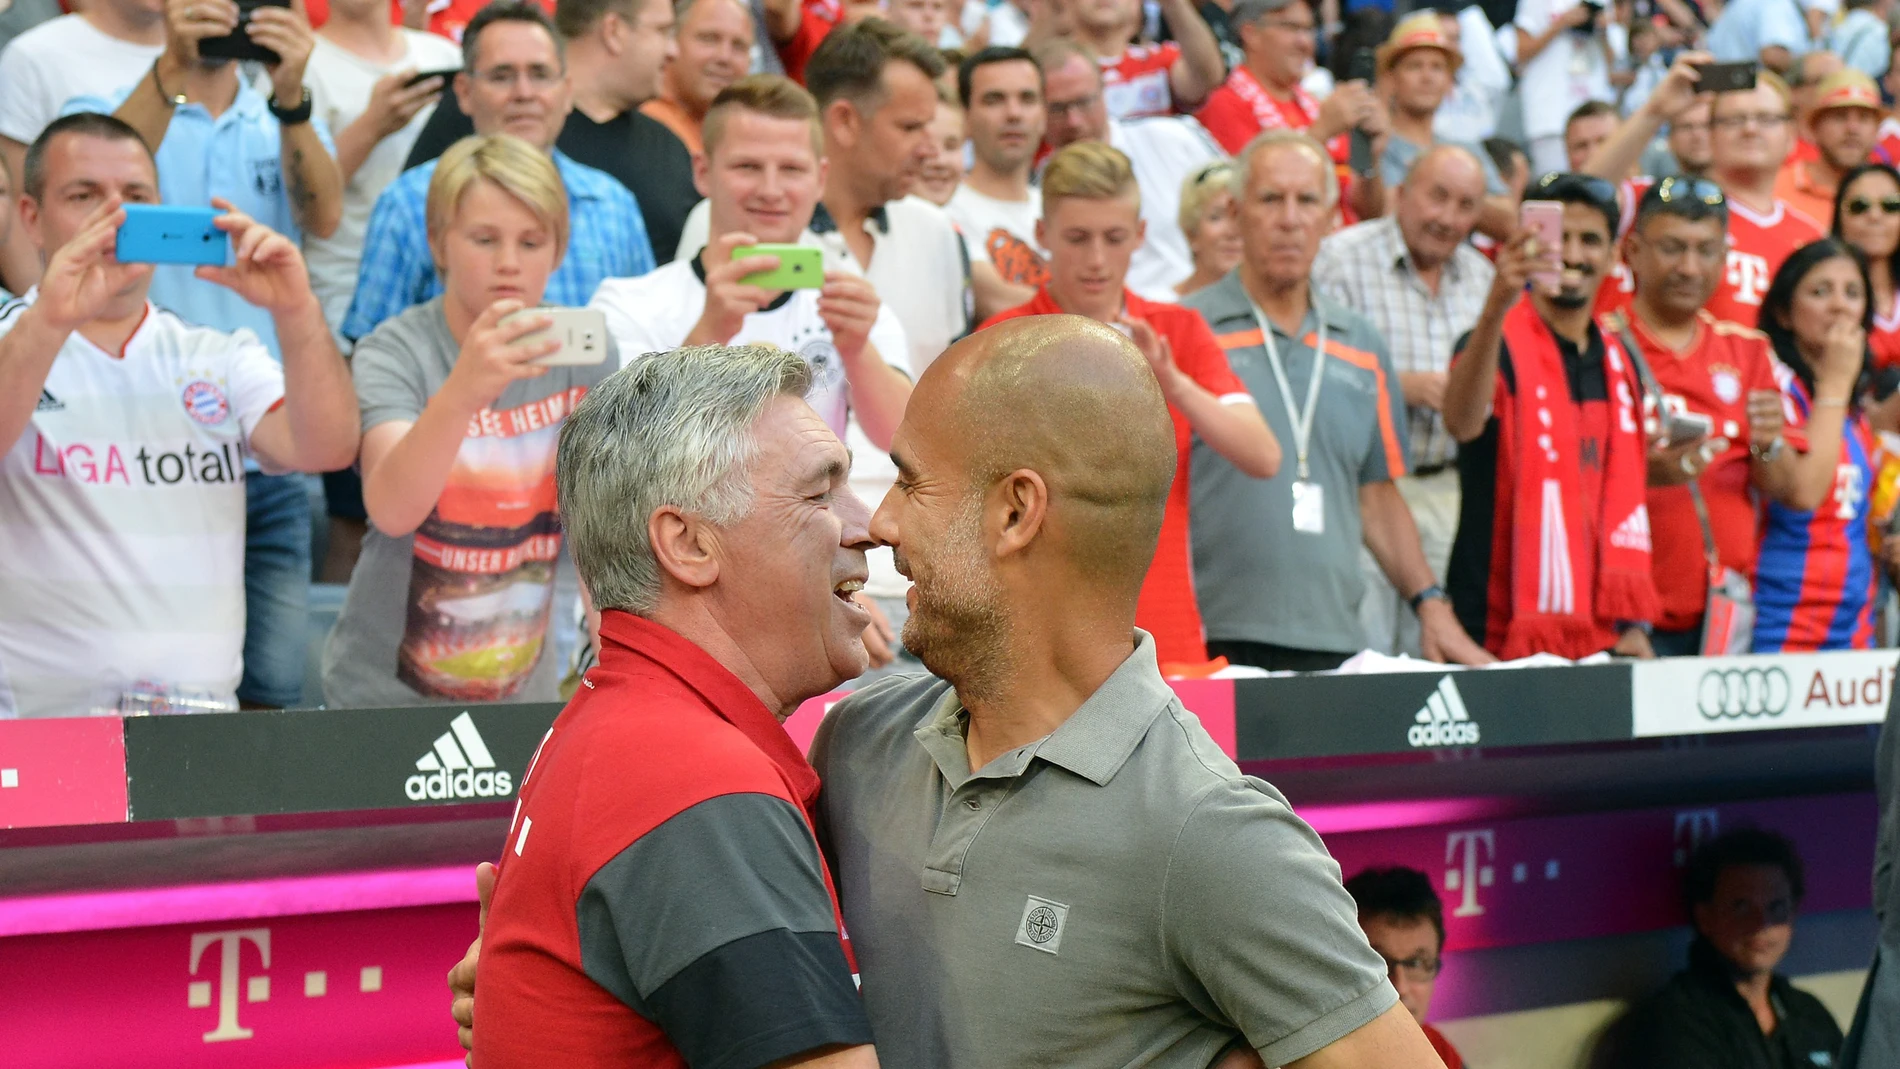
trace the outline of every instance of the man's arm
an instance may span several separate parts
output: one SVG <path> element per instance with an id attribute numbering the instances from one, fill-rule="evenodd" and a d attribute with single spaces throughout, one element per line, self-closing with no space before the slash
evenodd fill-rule
<path id="1" fill-rule="evenodd" d="M 281 126 L 280 154 L 285 190 L 295 219 L 303 232 L 323 239 L 332 236 L 341 220 L 343 181 L 335 160 L 309 120 Z M 316 40 L 300 0 L 293 0 L 294 7 L 260 7 L 253 13 L 248 32 L 254 41 L 278 53 L 281 61 L 270 69 L 274 105 L 287 109 L 296 109 L 308 94 L 302 80 Z"/>
<path id="2" fill-rule="evenodd" d="M 1241 392 L 1219 397 L 1179 366 L 1170 340 L 1160 336 L 1146 320 L 1124 318 L 1121 324 L 1128 328 L 1133 340 L 1155 374 L 1165 400 L 1185 416 L 1194 433 L 1243 473 L 1263 480 L 1277 474 L 1282 460 L 1282 448 L 1251 397 Z M 1199 342 L 1219 354 L 1213 338 L 1209 336 Z M 1187 338 L 1185 344 L 1196 344 Z"/>
<path id="3" fill-rule="evenodd" d="M 912 387 L 911 380 L 888 360 L 907 360 L 907 353 L 881 354 L 870 338 L 882 305 L 872 285 L 860 275 L 842 270 L 827 271 L 824 287 L 819 292 L 818 304 L 820 315 L 830 329 L 840 356 L 850 389 L 852 409 L 867 437 L 879 448 L 888 448 L 907 405 Z"/>
<path id="4" fill-rule="evenodd" d="M 336 162 L 340 180 L 347 185 L 377 145 L 384 139 L 402 130 L 423 109 L 443 94 L 443 79 L 431 78 L 412 86 L 404 85 L 415 72 L 411 69 L 403 69 L 386 75 L 374 83 L 368 104 L 357 118 L 336 132 Z M 4 152 L 4 141 L 0 141 L 0 152 Z"/>
<path id="5" fill-rule="evenodd" d="M 233 251 L 231 266 L 200 266 L 195 277 L 225 286 L 250 303 L 270 311 L 277 329 L 283 358 L 284 404 L 263 416 L 250 433 L 250 448 L 267 466 L 290 471 L 317 472 L 346 468 L 355 458 L 360 422 L 349 372 L 324 321 L 321 306 L 310 289 L 307 268 L 294 242 L 236 211 L 222 198 L 213 198 L 213 206 L 224 212 L 215 224 L 230 235 Z"/>
<path id="6" fill-rule="evenodd" d="M 154 154 L 164 140 L 175 107 L 174 96 L 185 93 L 188 74 L 199 68 L 198 43 L 204 39 L 227 35 L 235 30 L 239 22 L 239 9 L 232 0 L 164 0 L 167 40 L 162 53 L 113 114 L 136 130 Z"/>
<path id="7" fill-rule="evenodd" d="M 1442 1069 L 1442 1062 L 1419 1026 L 1403 1005 L 1395 1005 L 1369 1023 L 1311 1055 L 1287 1063 L 1287 1069 Z"/>
<path id="8" fill-rule="evenodd" d="M 971 258 L 970 275 L 975 304 L 976 322 L 981 323 L 1001 312 L 1027 302 L 1035 296 L 1035 288 L 1012 283 L 1004 279 L 987 258 Z"/>
<path id="9" fill-rule="evenodd" d="M 39 257 L 19 220 L 18 207 L 27 146 L 11 138 L 0 135 L 0 158 L 4 159 L 8 174 L 13 176 L 10 202 L 3 207 L 10 220 L 5 241 L 0 244 L 0 279 L 11 292 L 21 295 L 38 282 L 42 266 Z"/>
<path id="10" fill-rule="evenodd" d="M 1699 79 L 1694 65 L 1713 62 L 1713 57 L 1703 52 L 1686 52 L 1680 54 L 1663 79 L 1642 106 L 1616 129 L 1585 163 L 1583 172 L 1615 183 L 1624 180 L 1637 168 L 1643 154 L 1666 123 L 1673 121 L 1693 105 L 1697 96 L 1696 85 Z"/>
<path id="11" fill-rule="evenodd" d="M 1181 56 L 1169 69 L 1169 85 L 1177 110 L 1188 113 L 1194 110 L 1225 80 L 1227 73 L 1217 40 L 1192 0 L 1163 0 L 1162 15 L 1181 49 Z"/>
<path id="12" fill-rule="evenodd" d="M 791 40 L 799 31 L 803 17 L 802 0 L 764 0 L 765 28 L 773 42 L 781 44 Z"/>
<path id="13" fill-rule="evenodd" d="M 1359 491 L 1364 543 L 1395 590 L 1408 600 L 1437 583 L 1424 556 L 1415 521 L 1395 484 L 1388 480 L 1363 484 Z M 1438 596 L 1421 600 L 1417 610 L 1421 631 L 1421 647 L 1426 659 L 1444 663 L 1483 664 L 1497 659 L 1472 641 L 1454 615 L 1450 602 Z"/>
<path id="14" fill-rule="evenodd" d="M 1447 430 L 1461 445 L 1481 436 L 1489 419 L 1499 371 L 1503 318 L 1521 295 L 1530 265 L 1525 251 L 1533 236 L 1525 231 L 1500 249 L 1493 281 L 1484 306 L 1462 349 L 1455 354 L 1447 375 L 1441 412 Z"/>

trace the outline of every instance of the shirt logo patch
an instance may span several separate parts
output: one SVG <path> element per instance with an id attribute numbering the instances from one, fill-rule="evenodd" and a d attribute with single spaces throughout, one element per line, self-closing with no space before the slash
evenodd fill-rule
<path id="1" fill-rule="evenodd" d="M 1711 376 L 1712 386 L 1718 398 L 1725 404 L 1734 404 L 1741 397 L 1741 386 L 1738 376 L 1733 372 L 1725 368 L 1715 370 Z"/>
<path id="2" fill-rule="evenodd" d="M 47 390 L 43 388 L 35 409 L 36 412 L 49 412 L 64 411 L 66 406 Z"/>
<path id="3" fill-rule="evenodd" d="M 196 422 L 206 426 L 214 426 L 223 422 L 229 414 L 230 406 L 222 390 L 216 384 L 200 379 L 187 384 L 182 392 L 182 401 L 186 411 Z"/>
<path id="4" fill-rule="evenodd" d="M 1069 906 L 1031 895 L 1027 897 L 1024 911 L 1014 943 L 1054 955 L 1058 954 Z"/>
<path id="5" fill-rule="evenodd" d="M 282 161 L 277 157 L 250 160 L 254 191 L 261 197 L 272 198 L 282 194 Z"/>

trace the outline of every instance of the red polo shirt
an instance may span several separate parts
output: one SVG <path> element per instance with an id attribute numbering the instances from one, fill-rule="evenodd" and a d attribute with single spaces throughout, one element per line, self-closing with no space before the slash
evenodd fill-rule
<path id="1" fill-rule="evenodd" d="M 611 609 L 602 616 L 600 661 L 543 741 L 524 779 L 484 934 L 474 1058 L 483 1069 L 511 1067 L 762 1066 L 821 1047 L 870 1043 L 869 1027 L 857 995 L 830 880 L 810 825 L 819 779 L 774 716 L 741 681 L 696 645 L 652 621 Z"/>
<path id="2" fill-rule="evenodd" d="M 1169 404 L 1177 448 L 1177 470 L 1169 492 L 1157 553 L 1140 591 L 1136 624 L 1154 637 L 1160 663 L 1199 663 L 1207 661 L 1202 621 L 1198 613 L 1189 556 L 1189 478 L 1193 429 L 1181 411 Z M 1149 301 L 1125 291 L 1124 306 L 1127 317 L 1144 320 L 1169 344 L 1176 364 L 1187 376 L 1225 402 L 1253 401 L 1245 385 L 1232 370 L 1223 351 L 1201 314 L 1176 304 Z M 1044 286 L 1028 303 L 997 313 L 983 327 L 1018 317 L 1064 313 Z"/>

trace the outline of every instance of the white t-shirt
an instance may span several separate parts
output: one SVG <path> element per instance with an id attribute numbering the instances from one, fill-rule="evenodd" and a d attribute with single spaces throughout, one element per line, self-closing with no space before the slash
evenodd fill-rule
<path id="1" fill-rule="evenodd" d="M 113 93 L 142 79 L 164 48 L 162 44 L 139 45 L 106 35 L 77 13 L 54 18 L 18 36 L 0 52 L 0 134 L 28 145 L 57 117 L 66 101 L 79 96 L 110 97 Z"/>
<path id="2" fill-rule="evenodd" d="M 354 293 L 364 238 L 375 201 L 384 188 L 400 174 L 409 152 L 435 107 L 432 103 L 418 112 L 404 128 L 378 142 L 345 187 L 341 220 L 332 238 L 305 237 L 305 252 L 312 284 L 333 332 L 339 329 Z M 387 65 L 370 62 L 318 36 L 304 77 L 316 115 L 335 136 L 362 114 L 368 105 L 375 82 L 394 71 L 410 68 L 419 72 L 461 67 L 461 52 L 453 42 L 433 34 L 401 28 L 406 53 L 400 60 Z"/>
<path id="3" fill-rule="evenodd" d="M 1047 254 L 1036 242 L 1035 227 L 1041 212 L 1041 194 L 1038 188 L 1031 186 L 1025 201 L 1001 200 L 976 191 L 966 183 L 959 185 L 945 209 L 962 236 L 971 262 L 989 260 L 1006 281 L 1036 286 L 1046 271 Z"/>
<path id="4" fill-rule="evenodd" d="M 695 258 L 678 259 L 643 276 L 603 280 L 588 306 L 603 312 L 624 365 L 645 354 L 677 348 L 685 340 L 705 308 L 706 290 Z M 842 440 L 850 417 L 850 393 L 845 371 L 828 326 L 819 315 L 817 290 L 787 290 L 775 305 L 747 316 L 729 344 L 768 343 L 801 356 L 813 370 L 813 385 L 807 399 Z M 908 376 L 906 339 L 902 328 L 887 305 L 880 308 L 869 338 L 884 361 Z"/>
<path id="5" fill-rule="evenodd" d="M 1567 30 L 1557 35 L 1521 72 L 1518 91 L 1523 107 L 1523 122 L 1527 139 L 1562 136 L 1567 118 L 1576 108 L 1590 99 L 1612 101 L 1616 98 L 1608 80 L 1610 59 L 1600 38 Z M 1543 33 L 1557 17 L 1577 5 L 1582 0 L 1520 0 L 1515 17 L 1515 26 L 1533 39 Z"/>
<path id="6" fill-rule="evenodd" d="M 149 303 L 144 319 L 120 355 L 106 353 L 75 332 L 53 362 L 31 422 L 0 463 L 0 717 L 48 717 L 112 711 L 126 690 L 148 689 L 235 706 L 245 627 L 245 455 L 257 422 L 285 395 L 282 369 L 250 330 L 225 333 L 189 324 Z M 36 292 L 0 309 L 0 335 L 13 328 Z"/>
<path id="7" fill-rule="evenodd" d="M 861 272 L 872 284 L 886 308 L 894 313 L 908 341 L 908 366 L 913 375 L 920 375 L 947 347 L 974 327 L 974 299 L 970 288 L 968 262 L 963 242 L 950 218 L 940 207 L 913 195 L 885 204 L 883 229 L 874 220 L 868 227 L 875 240 L 870 264 L 859 264 L 821 209 L 808 234 L 827 253 L 827 267 L 841 266 Z M 690 260 L 708 241 L 710 207 L 703 199 L 687 216 L 675 259 Z"/>
<path id="8" fill-rule="evenodd" d="M 1141 294 L 1163 294 L 1193 273 L 1192 255 L 1177 220 L 1183 183 L 1198 167 L 1226 156 L 1198 121 L 1185 117 L 1156 117 L 1129 121 L 1109 120 L 1109 144 L 1128 156 L 1141 194 L 1141 218 L 1146 222 L 1144 243 L 1132 257 L 1125 285 Z"/>

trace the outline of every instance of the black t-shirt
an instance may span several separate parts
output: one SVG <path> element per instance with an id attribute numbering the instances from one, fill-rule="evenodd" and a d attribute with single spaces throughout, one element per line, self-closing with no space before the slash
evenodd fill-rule
<path id="1" fill-rule="evenodd" d="M 558 149 L 577 162 L 605 172 L 626 186 L 638 202 L 657 266 L 672 261 L 686 217 L 700 198 L 694 186 L 691 154 L 677 136 L 657 121 L 632 109 L 604 123 L 597 123 L 578 110 L 571 112 L 557 141 Z M 445 96 L 421 131 L 404 165 L 407 169 L 436 158 L 453 143 L 473 133 L 472 121 L 460 110 L 452 93 Z"/>
<path id="2" fill-rule="evenodd" d="M 1813 996 L 1794 987 L 1782 976 L 1771 977 L 1769 999 L 1778 1020 L 1774 1033 L 1764 1035 L 1754 1015 L 1730 978 L 1725 964 L 1709 944 L 1699 938 L 1691 944 L 1688 967 L 1670 980 L 1661 990 L 1638 1003 L 1606 1033 L 1592 1064 L 1627 1069 L 1812 1069 L 1838 1064 L 1843 1037 L 1830 1012 Z"/>
<path id="3" fill-rule="evenodd" d="M 1486 634 L 1497 477 L 1499 421 L 1493 413 L 1479 437 L 1459 446 L 1457 458 L 1462 494 L 1459 524 L 1447 570 L 1446 587 L 1459 621 L 1470 635 L 1481 642 Z M 1604 340 L 1593 322 L 1586 346 L 1580 348 L 1564 337 L 1553 334 L 1562 356 L 1571 398 L 1574 404 L 1608 400 L 1608 386 L 1604 368 Z M 1508 347 L 1500 340 L 1499 369 L 1508 390 L 1515 394 L 1515 375 Z M 1602 448 L 1580 448 L 1584 463 L 1601 462 Z M 1468 333 L 1457 342 L 1453 352 L 1462 352 L 1471 337 Z"/>

